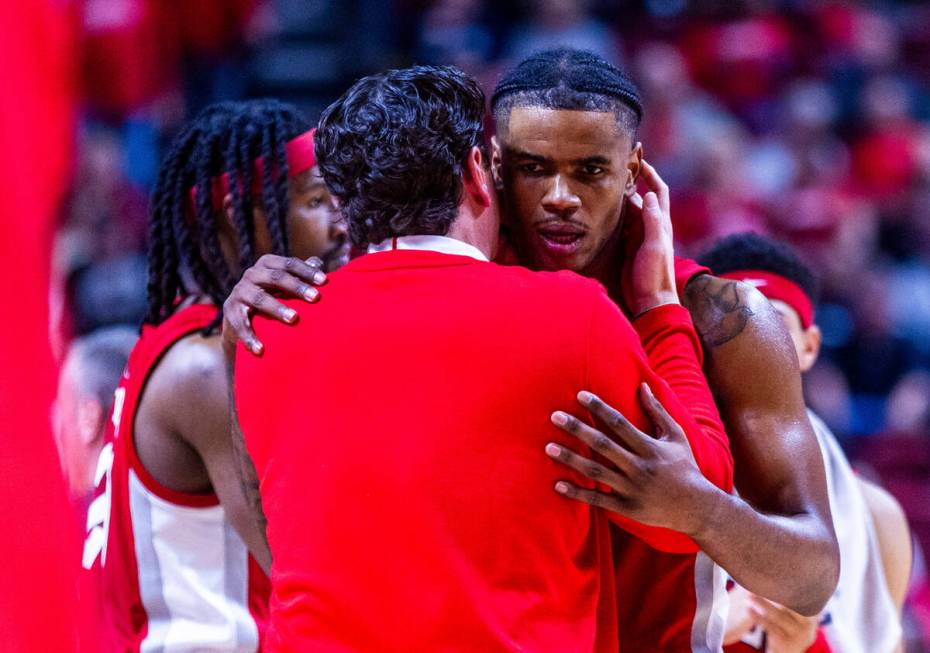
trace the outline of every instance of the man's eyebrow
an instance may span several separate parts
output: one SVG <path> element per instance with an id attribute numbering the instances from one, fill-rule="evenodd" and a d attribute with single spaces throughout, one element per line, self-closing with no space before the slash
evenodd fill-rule
<path id="1" fill-rule="evenodd" d="M 530 160 L 542 163 L 552 161 L 547 157 L 532 153 L 516 148 L 508 147 L 507 150 L 509 154 L 515 158 Z"/>
<path id="2" fill-rule="evenodd" d="M 601 155 L 594 155 L 591 156 L 573 160 L 572 163 L 576 165 L 595 165 L 606 166 L 612 163 L 610 159 Z"/>

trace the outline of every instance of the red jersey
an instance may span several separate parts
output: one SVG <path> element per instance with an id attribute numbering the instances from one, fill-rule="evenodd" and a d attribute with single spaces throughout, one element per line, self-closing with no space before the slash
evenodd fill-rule
<path id="1" fill-rule="evenodd" d="M 621 634 L 619 653 L 683 653 L 719 651 L 722 644 L 728 605 L 726 588 L 727 574 L 704 553 L 675 554 L 659 551 L 617 527 L 612 532 L 616 564 L 618 625 Z M 669 365 L 670 353 L 661 339 L 643 339 L 652 367 L 665 380 L 701 427 L 706 438 L 727 442 L 721 419 L 700 367 Z M 711 271 L 691 260 L 675 257 L 676 285 L 681 296 L 687 283 L 692 277 Z"/>
<path id="2" fill-rule="evenodd" d="M 166 488 L 150 475 L 136 455 L 133 432 L 134 419 L 146 381 L 163 354 L 180 339 L 207 326 L 217 315 L 215 306 L 194 305 L 180 311 L 157 327 L 146 326 L 131 354 L 116 393 L 95 478 L 98 488 L 88 511 L 83 563 L 89 585 L 99 584 L 105 653 L 140 653 L 144 651 L 203 652 L 257 652 L 267 613 L 268 581 L 226 518 L 215 494 L 187 494 Z"/>
<path id="3" fill-rule="evenodd" d="M 273 563 L 268 651 L 450 651 L 617 652 L 615 589 L 607 513 L 559 496 L 552 488 L 561 477 L 592 486 L 543 454 L 549 440 L 591 454 L 548 420 L 553 409 L 569 410 L 587 421 L 574 396 L 585 387 L 597 393 L 642 428 L 648 427 L 635 391 L 646 380 L 688 435 L 700 466 L 729 473 L 728 450 L 707 439 L 650 366 L 634 329 L 597 283 L 570 273 L 537 273 L 432 251 L 398 251 L 364 255 L 330 276 L 325 302 L 310 307 L 299 301 L 285 302 L 301 315 L 296 327 L 257 318 L 254 327 L 267 346 L 261 359 L 242 353 L 237 358 L 235 393 L 242 432 L 259 476 Z M 675 551 L 694 551 L 693 541 L 679 534 L 618 519 L 622 526 L 656 546 Z M 684 311 L 678 306 L 655 309 L 669 317 Z M 693 349 L 685 346 L 680 355 L 694 358 Z"/>

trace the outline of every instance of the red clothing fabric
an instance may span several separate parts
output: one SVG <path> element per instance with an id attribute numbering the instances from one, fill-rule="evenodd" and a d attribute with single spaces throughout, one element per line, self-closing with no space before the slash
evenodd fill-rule
<path id="1" fill-rule="evenodd" d="M 694 650 L 715 650 L 722 638 L 726 609 L 725 574 L 706 555 L 694 553 L 678 554 L 659 551 L 619 528 L 612 528 L 617 584 L 618 629 L 621 634 L 618 650 L 622 653 L 690 653 Z M 701 367 L 701 348 L 686 311 L 682 308 L 676 316 L 650 311 L 635 323 L 651 366 L 667 383 L 700 426 L 705 443 L 714 442 L 717 449 L 728 446 L 728 439 Z M 691 260 L 675 257 L 676 284 L 681 295 L 687 282 L 696 276 L 711 271 Z M 720 474 L 732 469 L 732 457 L 716 458 L 717 470 L 704 469 L 705 475 Z M 696 357 L 685 359 L 678 354 L 679 347 L 693 348 Z M 724 488 L 732 490 L 731 473 Z M 649 588 L 649 591 L 632 591 L 628 588 Z"/>
<path id="2" fill-rule="evenodd" d="M 574 397 L 583 387 L 594 391 L 642 428 L 648 426 L 635 394 L 639 383 L 646 380 L 686 431 L 702 468 L 718 469 L 713 460 L 730 455 L 705 437 L 665 384 L 650 369 L 636 333 L 597 283 L 569 273 L 537 273 L 434 252 L 404 250 L 365 255 L 330 276 L 326 301 L 312 307 L 290 301 L 301 318 L 296 328 L 258 318 L 254 326 L 267 347 L 262 358 L 239 354 L 234 393 L 244 436 L 259 475 L 273 559 L 269 651 L 617 651 L 615 591 L 606 514 L 558 496 L 551 487 L 571 474 L 543 454 L 545 443 L 554 441 L 584 452 L 584 448 L 548 422 L 553 409 L 569 410 L 585 419 Z M 624 526 L 656 545 L 674 550 L 693 550 L 693 542 L 678 534 L 620 520 Z M 694 358 L 693 349 L 684 346 L 681 356 Z M 319 334 L 326 334 L 326 346 L 317 346 Z M 280 383 L 299 374 L 299 383 Z"/>
<path id="3" fill-rule="evenodd" d="M 760 651 L 765 651 L 765 637 L 763 632 L 758 631 L 758 636 L 746 638 L 758 643 L 758 644 L 741 641 L 724 647 L 724 653 L 757 653 Z M 805 650 L 805 653 L 832 653 L 832 650 L 827 640 L 823 629 L 819 628 L 817 632 L 817 636 L 814 642 L 809 648 Z"/>
<path id="4" fill-rule="evenodd" d="M 267 617 L 268 579 L 248 553 L 245 545 L 227 521 L 216 494 L 188 494 L 164 486 L 148 472 L 137 456 L 133 437 L 138 406 L 148 379 L 163 356 L 179 339 L 206 328 L 217 316 L 216 306 L 196 304 L 180 310 L 159 326 L 146 325 L 132 351 L 117 389 L 96 474 L 97 487 L 87 515 L 87 534 L 83 551 L 84 586 L 102 598 L 97 613 L 103 640 L 100 653 L 130 653 L 167 648 L 179 650 L 250 652 L 260 650 L 259 642 Z"/>
<path id="5" fill-rule="evenodd" d="M 55 389 L 56 367 L 49 341 L 49 286 L 52 231 L 69 172 L 74 128 L 70 62 L 73 57 L 67 3 L 33 0 L 30 2 L 0 2 L 0 20 L 4 33 L 0 41 L 3 81 L 0 87 L 0 176 L 4 181 L 4 215 L 0 222 L 0 259 L 15 267 L 17 299 L 1 302 L 0 319 L 5 344 L 0 350 L 0 432 L 4 448 L 0 461 L 0 493 L 6 526 L 0 542 L 0 555 L 5 562 L 0 577 L 0 648 L 7 653 L 75 652 L 78 635 L 77 578 L 80 542 L 50 427 L 50 410 Z M 92 628 L 80 636 L 93 639 Z"/>

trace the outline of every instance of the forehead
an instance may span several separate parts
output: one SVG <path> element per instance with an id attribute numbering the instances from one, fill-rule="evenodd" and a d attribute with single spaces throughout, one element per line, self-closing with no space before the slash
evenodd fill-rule
<path id="1" fill-rule="evenodd" d="M 632 135 L 621 130 L 614 113 L 598 111 L 557 109 L 535 106 L 519 106 L 512 109 L 504 132 L 501 136 L 503 145 L 555 158 L 567 158 L 574 159 L 595 156 L 610 158 L 614 156 L 626 156 L 633 145 Z"/>
<path id="2" fill-rule="evenodd" d="M 298 192 L 304 192 L 315 189 L 320 186 L 325 186 L 318 165 L 314 165 L 313 167 L 291 178 L 290 183 L 293 189 Z"/>

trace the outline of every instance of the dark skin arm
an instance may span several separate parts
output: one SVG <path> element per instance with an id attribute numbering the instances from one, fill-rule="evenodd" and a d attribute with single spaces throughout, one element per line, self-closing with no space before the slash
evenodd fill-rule
<path id="1" fill-rule="evenodd" d="M 180 340 L 166 354 L 150 377 L 142 398 L 135 421 L 136 448 L 141 461 L 149 473 L 168 488 L 185 493 L 216 493 L 228 519 L 262 568 L 268 571 L 271 559 L 261 526 L 254 517 L 252 499 L 246 494 L 240 481 L 239 461 L 230 438 L 230 417 L 227 379 L 221 343 L 218 336 L 204 337 L 195 333 Z"/>
<path id="2" fill-rule="evenodd" d="M 831 521 L 822 457 L 804 407 L 796 356 L 779 317 L 765 298 L 752 287 L 704 275 L 690 284 L 685 302 L 705 343 L 706 371 L 728 429 L 735 463 L 735 482 L 742 498 L 728 495 L 694 473 L 662 434 L 680 430 L 657 402 L 647 410 L 660 436 L 653 455 L 676 461 L 676 465 L 650 464 L 652 482 L 663 489 L 656 499 L 656 506 L 674 506 L 633 513 L 624 502 L 625 488 L 581 457 L 565 454 L 554 457 L 588 477 L 593 473 L 611 488 L 611 493 L 585 492 L 570 484 L 566 496 L 686 533 L 742 586 L 809 616 L 819 612 L 835 588 L 839 571 L 839 556 Z M 605 423 L 622 443 L 630 424 L 596 398 L 582 403 Z M 584 441 L 600 442 L 604 447 L 596 450 L 616 465 L 619 456 L 605 448 L 608 437 L 572 419 L 560 427 Z"/>
<path id="3" fill-rule="evenodd" d="M 705 371 L 728 432 L 735 463 L 735 485 L 744 501 L 731 496 L 718 497 L 718 509 L 711 512 L 704 531 L 694 539 L 745 588 L 808 616 L 818 613 L 832 593 L 839 576 L 839 554 L 832 523 L 822 456 L 804 402 L 796 353 L 779 315 L 763 295 L 749 285 L 702 274 L 691 281 L 685 289 L 684 305 L 688 308 L 705 350 Z M 754 573 L 753 569 L 766 569 L 764 574 Z"/>

